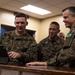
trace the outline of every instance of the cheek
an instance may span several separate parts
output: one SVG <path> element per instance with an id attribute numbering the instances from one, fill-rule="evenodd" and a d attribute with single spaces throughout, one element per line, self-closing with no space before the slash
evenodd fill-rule
<path id="1" fill-rule="evenodd" d="M 20 28 L 24 29 L 26 28 L 26 25 L 25 25 Z"/>
<path id="2" fill-rule="evenodd" d="M 71 17 L 67 20 L 70 22 L 74 22 L 75 20 L 75 18 L 73 17 Z"/>
<path id="3" fill-rule="evenodd" d="M 74 22 L 74 20 L 70 19 L 68 21 L 69 26 L 70 24 L 71 26 Z"/>
<path id="4" fill-rule="evenodd" d="M 55 30 L 54 35 L 57 35 L 58 33 L 58 31 L 56 31 Z"/>
<path id="5" fill-rule="evenodd" d="M 27 26 L 25 25 L 17 25 L 20 27 L 25 28 Z"/>
<path id="6" fill-rule="evenodd" d="M 16 27 L 19 27 L 17 26 L 19 25 L 15 24 Z"/>

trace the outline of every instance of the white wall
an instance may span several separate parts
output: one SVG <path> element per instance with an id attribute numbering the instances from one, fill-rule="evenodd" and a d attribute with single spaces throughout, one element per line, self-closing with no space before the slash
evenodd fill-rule
<path id="1" fill-rule="evenodd" d="M 30 17 L 28 20 L 28 26 L 25 28 L 36 31 L 35 34 L 35 38 L 38 43 L 39 41 L 39 34 L 40 24 L 40 20 L 39 20 L 35 18 Z"/>
<path id="2" fill-rule="evenodd" d="M 14 23 L 14 16 L 13 12 L 11 12 L 4 10 L 0 9 L 0 18 L 1 24 L 3 24 L 15 26 Z"/>

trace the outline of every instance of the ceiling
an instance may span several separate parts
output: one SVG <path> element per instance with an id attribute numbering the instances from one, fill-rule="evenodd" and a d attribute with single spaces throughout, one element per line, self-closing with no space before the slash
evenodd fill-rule
<path id="1" fill-rule="evenodd" d="M 0 0 L 0 8 L 6 9 L 9 10 L 16 12 L 21 12 L 33 17 L 40 19 L 42 19 L 54 16 L 61 14 L 62 10 L 63 9 L 69 6 L 75 6 L 75 0 Z M 46 9 L 52 12 L 51 14 L 43 15 L 44 16 L 39 15 L 29 12 L 25 11 L 19 8 L 26 5 L 30 4 L 33 5 L 34 5 L 44 9 Z M 39 10 L 39 12 L 40 12 L 40 11 Z"/>

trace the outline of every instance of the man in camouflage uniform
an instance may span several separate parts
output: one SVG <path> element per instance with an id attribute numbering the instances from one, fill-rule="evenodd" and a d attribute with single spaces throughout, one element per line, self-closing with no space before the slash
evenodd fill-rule
<path id="1" fill-rule="evenodd" d="M 10 31 L 5 33 L 0 37 L 1 39 L 0 44 L 5 46 L 8 53 L 8 55 L 10 59 L 9 63 L 7 64 L 16 65 L 23 65 L 28 62 L 33 60 L 33 59 L 37 57 L 33 56 L 30 61 L 29 59 L 28 61 L 29 55 L 26 55 L 26 52 L 27 50 L 37 44 L 36 43 L 36 42 L 33 37 L 30 36 L 26 31 L 27 30 L 25 30 L 28 23 L 27 20 L 27 16 L 25 14 L 21 13 L 20 13 L 15 16 L 15 20 L 14 25 L 15 23 L 16 29 L 14 31 Z"/>
<path id="2" fill-rule="evenodd" d="M 64 40 L 57 36 L 57 35 L 60 31 L 60 27 L 58 23 L 56 22 L 51 22 L 50 26 L 49 27 L 49 36 L 44 39 L 41 41 L 40 42 L 37 46 L 37 53 L 38 51 L 37 55 L 38 61 L 36 62 L 31 62 L 26 64 L 27 66 L 32 65 L 45 65 L 45 64 L 47 60 L 52 58 L 60 51 L 63 46 Z"/>
<path id="3" fill-rule="evenodd" d="M 63 12 L 63 18 L 64 18 L 63 22 L 64 22 L 66 27 L 70 29 L 70 32 L 67 34 L 65 43 L 64 44 L 63 48 L 60 52 L 59 54 L 56 54 L 58 55 L 54 57 L 56 58 L 54 58 L 48 61 L 51 61 L 47 64 L 51 66 L 52 64 L 52 66 L 56 66 L 69 67 L 75 68 L 75 6 L 72 6 L 70 7 L 65 8 L 62 12 Z"/>

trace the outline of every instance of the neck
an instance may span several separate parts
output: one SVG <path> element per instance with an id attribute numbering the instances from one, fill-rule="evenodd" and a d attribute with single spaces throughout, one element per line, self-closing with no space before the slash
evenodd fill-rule
<path id="1" fill-rule="evenodd" d="M 52 38 L 50 36 L 49 38 L 50 40 L 54 40 L 58 37 L 57 36 Z"/>
<path id="2" fill-rule="evenodd" d="M 16 30 L 15 29 L 15 34 L 20 36 L 21 35 L 25 34 L 25 31 L 20 31 L 20 32 Z"/>

